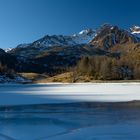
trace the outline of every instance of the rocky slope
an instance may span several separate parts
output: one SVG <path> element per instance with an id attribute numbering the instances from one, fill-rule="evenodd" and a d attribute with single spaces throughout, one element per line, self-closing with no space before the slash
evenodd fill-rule
<path id="1" fill-rule="evenodd" d="M 120 29 L 119 27 L 106 24 L 102 26 L 100 26 L 102 27 L 97 30 L 97 34 L 90 43 L 92 45 L 96 47 L 97 47 L 107 50 L 112 47 L 118 44 L 135 43 L 136 43 L 140 42 L 140 38 L 135 34 L 139 32 L 137 31 L 138 32 L 134 32 L 134 30 L 130 30 L 133 32 L 130 32 L 126 30 Z"/>

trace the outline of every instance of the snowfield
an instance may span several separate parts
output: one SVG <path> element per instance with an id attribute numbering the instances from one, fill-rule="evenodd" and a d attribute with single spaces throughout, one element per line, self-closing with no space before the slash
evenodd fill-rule
<path id="1" fill-rule="evenodd" d="M 61 103 L 85 102 L 118 102 L 129 101 L 140 100 L 140 83 L 95 83 L 91 84 L 85 83 L 83 84 L 30 84 L 26 85 L 14 84 L 1 84 L 0 87 L 0 104 L 1 106 L 10 105 L 21 105 L 40 104 Z"/>

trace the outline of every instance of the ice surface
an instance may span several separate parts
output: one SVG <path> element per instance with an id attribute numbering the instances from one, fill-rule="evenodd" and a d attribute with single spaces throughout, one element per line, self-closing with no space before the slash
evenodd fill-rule
<path id="1" fill-rule="evenodd" d="M 45 105 L 14 107 L 0 108 L 0 140 L 140 140 L 140 135 L 139 131 L 140 129 L 140 108 L 136 107 L 119 107 L 110 105 L 108 106 L 101 105 L 94 106 L 94 104 L 81 103 L 81 104 L 75 103 L 77 104 L 53 105 Z"/>
<path id="2" fill-rule="evenodd" d="M 127 101 L 140 100 L 140 83 L 112 83 L 102 83 L 88 84 L 84 83 L 86 84 L 53 84 L 23 85 L 10 85 L 4 84 L 6 85 L 0 85 L 0 105 L 10 105 L 35 104 L 56 103 L 62 103 L 81 102 L 93 102 L 97 101 L 98 102 L 112 102 Z"/>

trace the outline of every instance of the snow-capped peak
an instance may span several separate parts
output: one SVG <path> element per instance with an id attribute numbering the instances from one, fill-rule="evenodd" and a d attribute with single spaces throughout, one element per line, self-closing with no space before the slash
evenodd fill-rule
<path id="1" fill-rule="evenodd" d="M 132 26 L 134 27 L 130 28 L 131 32 L 134 34 L 140 34 L 140 27 L 138 26 Z"/>
<path id="2" fill-rule="evenodd" d="M 140 27 L 138 26 L 132 26 L 134 27 L 130 28 L 131 33 L 139 38 L 140 38 Z"/>
<path id="3" fill-rule="evenodd" d="M 6 52 L 8 52 L 12 50 L 14 48 L 7 48 L 3 50 Z"/>
<path id="4" fill-rule="evenodd" d="M 140 30 L 140 27 L 138 26 L 133 26 L 133 28 L 137 29 L 135 30 Z"/>
<path id="5" fill-rule="evenodd" d="M 80 36 L 82 34 L 86 34 L 87 32 L 87 30 L 81 30 L 83 31 L 79 32 Z"/>
<path id="6" fill-rule="evenodd" d="M 95 36 L 95 31 L 91 29 L 86 29 L 81 31 L 77 34 L 74 34 L 73 37 L 73 41 L 77 44 L 86 44 L 90 42 Z"/>
<path id="7" fill-rule="evenodd" d="M 80 30 L 79 35 L 88 35 L 93 33 L 94 31 L 91 29 L 86 29 L 81 31 Z"/>

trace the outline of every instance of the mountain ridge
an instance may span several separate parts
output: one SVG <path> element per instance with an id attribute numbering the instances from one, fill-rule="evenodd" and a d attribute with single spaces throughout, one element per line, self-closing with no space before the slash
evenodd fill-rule
<path id="1" fill-rule="evenodd" d="M 92 61 L 91 57 L 104 57 L 105 61 L 109 60 L 110 61 L 115 61 L 116 64 L 127 56 L 131 58 L 132 53 L 138 55 L 139 55 L 140 45 L 140 27 L 134 26 L 128 30 L 122 29 L 117 26 L 112 25 L 108 24 L 103 24 L 105 25 L 100 26 L 97 30 L 89 29 L 82 30 L 81 32 L 69 36 L 59 35 L 47 35 L 31 43 L 27 44 L 21 44 L 14 48 L 10 49 L 5 52 L 1 49 L 0 51 L 3 55 L 0 60 L 3 65 L 8 63 L 7 59 L 13 59 L 16 63 L 12 62 L 13 65 L 10 68 L 17 72 L 26 72 L 45 73 L 50 76 L 69 71 L 73 67 L 77 66 L 80 60 L 84 58 L 89 57 L 88 61 Z M 136 58 L 138 63 L 130 67 L 127 62 L 125 65 L 117 69 L 117 71 L 125 71 L 126 75 L 130 78 L 132 74 L 131 74 L 134 70 L 135 65 L 137 65 L 139 69 L 139 65 L 140 57 Z M 4 56 L 8 56 L 5 59 Z M 98 58 L 97 61 L 101 60 Z M 90 62 L 90 66 L 92 62 Z M 3 60 L 4 57 L 4 62 Z"/>

